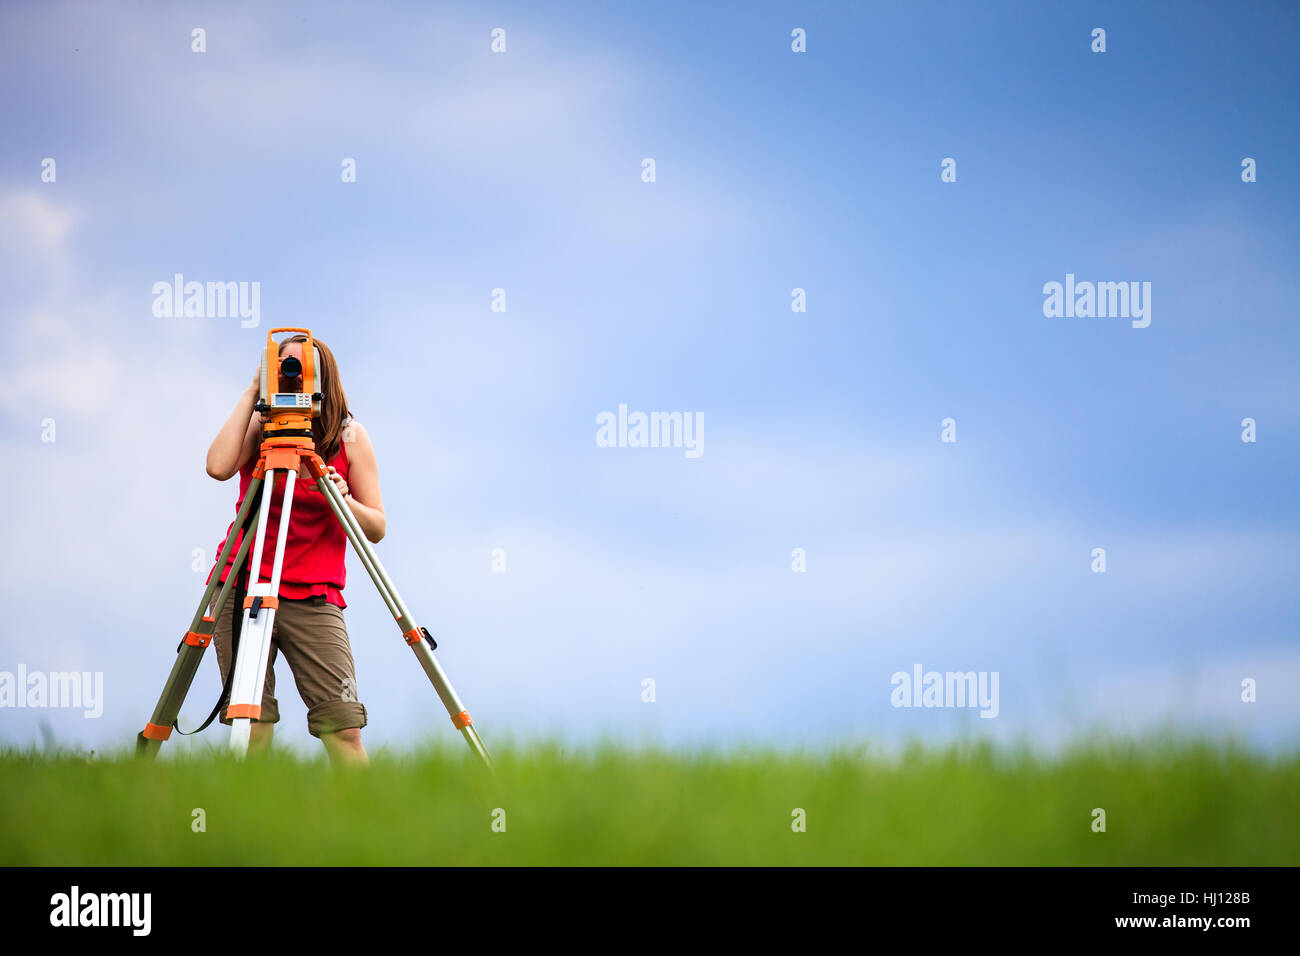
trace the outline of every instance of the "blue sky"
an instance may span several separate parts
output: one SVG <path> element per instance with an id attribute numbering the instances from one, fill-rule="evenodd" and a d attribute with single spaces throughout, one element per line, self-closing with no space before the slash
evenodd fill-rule
<path id="1" fill-rule="evenodd" d="M 490 745 L 500 736 L 774 745 L 974 735 L 1052 743 L 1102 726 L 1126 731 L 1164 724 L 1276 747 L 1294 743 L 1300 722 L 1297 314 L 1297 12 L 1291 5 L 969 4 L 394 5 L 364 14 L 332 5 L 81 5 L 7 4 L 0 12 L 0 278 L 7 292 L 0 341 L 0 441 L 13 491 L 0 572 L 0 669 L 104 671 L 106 713 L 96 721 L 63 711 L 0 710 L 0 742 L 37 741 L 42 718 L 63 741 L 102 748 L 132 737 L 148 716 L 202 587 L 192 549 L 212 556 L 237 492 L 203 474 L 203 453 L 244 387 L 268 326 L 308 325 L 338 353 L 352 407 L 376 445 L 390 531 L 379 550 Z M 356 560 L 349 558 L 348 616 L 370 746 L 450 737 L 446 719 Z M 890 707 L 890 675 L 915 665 L 1001 674 L 1000 716 Z M 151 286 L 180 272 L 188 279 L 261 283 L 261 322 L 153 316 Z M 596 447 L 595 417 L 618 407 L 702 413 L 705 452 Z M 1042 286 L 1065 278 L 1152 283 L 1152 320 L 1044 318 Z M 277 670 L 284 742 L 314 748 L 284 662 Z M 204 716 L 219 687 L 209 658 L 183 714 Z M 1090 572 L 1092 548 L 1107 548 L 1107 573 Z M 1257 703 L 1240 702 L 1242 679 L 1258 680 Z M 207 53 L 190 52 L 193 27 L 207 30 Z M 956 419 L 957 442 L 940 442 L 940 420 Z M 344 157 L 357 160 L 357 183 L 339 181 Z M 1090 52 L 1092 28 L 1107 30 L 1107 52 Z M 1242 158 L 1257 160 L 1258 182 L 1241 182 Z M 1257 420 L 1258 441 L 1240 441 L 1242 418 Z M 807 30 L 807 53 L 790 51 L 793 28 Z M 943 158 L 956 159 L 957 182 L 939 181 Z M 791 573 L 793 548 L 806 549 L 807 573 Z M 43 158 L 57 160 L 57 182 L 41 183 Z M 790 311 L 793 288 L 807 290 L 807 312 Z M 492 289 L 506 289 L 507 312 L 490 311 Z M 506 29 L 506 53 L 489 50 L 494 27 Z M 490 571 L 496 547 L 507 551 L 507 573 Z M 656 182 L 641 182 L 643 158 L 655 158 Z"/>

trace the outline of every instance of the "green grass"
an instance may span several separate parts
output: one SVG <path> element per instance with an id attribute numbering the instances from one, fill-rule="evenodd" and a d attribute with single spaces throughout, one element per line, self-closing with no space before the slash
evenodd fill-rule
<path id="1" fill-rule="evenodd" d="M 630 752 L 607 745 L 573 752 L 549 744 L 508 747 L 495 754 L 499 769 L 495 780 L 457 748 L 407 755 L 378 752 L 365 770 L 344 771 L 280 752 L 241 764 L 219 754 L 143 763 L 126 754 L 95 758 L 10 751 L 0 755 L 0 865 L 658 864 L 1183 865 L 1300 865 L 1300 752 L 1270 759 L 1233 744 L 1150 740 L 1081 746 L 1055 757 L 982 745 L 908 749 L 892 759 L 851 747 L 813 755 L 747 749 L 724 753 Z M 1094 807 L 1106 810 L 1106 833 L 1091 830 Z M 807 832 L 792 832 L 793 809 L 806 811 Z M 492 832 L 493 808 L 505 809 L 506 832 Z M 206 832 L 192 831 L 192 809 L 206 811 Z"/>

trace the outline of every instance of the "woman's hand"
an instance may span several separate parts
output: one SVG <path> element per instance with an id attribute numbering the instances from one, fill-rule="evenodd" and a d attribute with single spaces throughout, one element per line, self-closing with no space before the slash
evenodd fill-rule
<path id="1" fill-rule="evenodd" d="M 349 496 L 350 492 L 348 484 L 346 480 L 337 470 L 334 466 L 327 466 L 327 478 L 333 481 L 341 497 L 346 498 Z M 318 482 L 318 488 L 323 494 L 324 490 L 320 488 Z"/>
<path id="2" fill-rule="evenodd" d="M 260 388 L 260 360 L 252 380 L 243 393 L 231 415 L 212 442 L 206 456 L 206 471 L 213 478 L 223 481 L 235 474 L 256 451 L 260 440 L 262 416 L 254 410 Z"/>

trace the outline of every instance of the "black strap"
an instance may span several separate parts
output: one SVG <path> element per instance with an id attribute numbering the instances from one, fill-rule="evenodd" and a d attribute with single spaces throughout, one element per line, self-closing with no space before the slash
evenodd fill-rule
<path id="1" fill-rule="evenodd" d="M 235 602 L 232 612 L 231 664 L 226 676 L 219 699 L 208 716 L 199 727 L 192 731 L 187 732 L 180 729 L 178 724 L 179 716 L 173 722 L 173 728 L 182 735 L 196 734 L 207 728 L 227 703 L 232 687 L 242 625 L 242 612 L 245 595 L 244 589 L 237 585 L 232 592 L 232 598 Z"/>

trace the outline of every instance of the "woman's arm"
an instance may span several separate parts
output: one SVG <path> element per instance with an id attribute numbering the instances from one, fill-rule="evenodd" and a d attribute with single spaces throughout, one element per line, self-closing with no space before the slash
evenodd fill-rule
<path id="1" fill-rule="evenodd" d="M 373 543 L 379 542 L 386 535 L 386 520 L 381 497 L 376 457 L 368 432 L 355 420 L 344 429 L 345 443 L 349 461 L 349 476 L 346 482 L 331 465 L 329 472 L 361 527 L 367 539 Z"/>
<path id="2" fill-rule="evenodd" d="M 206 458 L 206 473 L 217 480 L 224 481 L 236 474 L 258 447 L 262 424 L 261 415 L 253 412 L 253 407 L 258 398 L 260 370 L 246 389 L 236 406 L 210 446 Z"/>

